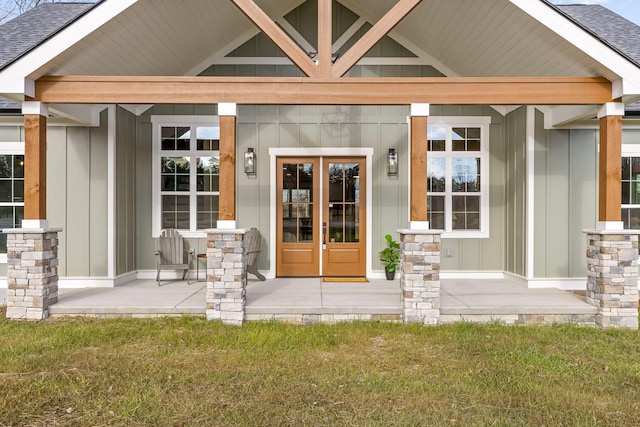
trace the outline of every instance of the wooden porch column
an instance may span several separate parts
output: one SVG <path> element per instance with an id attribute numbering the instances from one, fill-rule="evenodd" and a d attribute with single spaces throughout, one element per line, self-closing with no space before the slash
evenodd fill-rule
<path id="1" fill-rule="evenodd" d="M 218 113 L 220 120 L 220 177 L 219 200 L 219 218 L 217 222 L 217 228 L 222 229 L 236 229 L 236 122 L 237 108 L 235 103 L 218 103 Z"/>
<path id="2" fill-rule="evenodd" d="M 425 230 L 429 229 L 427 210 L 427 128 L 429 112 L 429 104 L 411 104 L 410 132 L 410 230 Z"/>
<path id="3" fill-rule="evenodd" d="M 38 102 L 24 102 L 22 110 L 24 117 L 25 159 L 24 208 L 24 215 L 23 228 L 48 228 L 46 221 L 46 141 L 46 133 L 48 110 L 45 104 Z"/>
<path id="4" fill-rule="evenodd" d="M 622 134 L 622 117 L 624 113 L 624 103 L 606 103 L 598 113 L 600 121 L 599 187 L 599 212 L 597 228 L 603 230 L 620 230 L 624 227 L 621 218 L 621 156 Z"/>

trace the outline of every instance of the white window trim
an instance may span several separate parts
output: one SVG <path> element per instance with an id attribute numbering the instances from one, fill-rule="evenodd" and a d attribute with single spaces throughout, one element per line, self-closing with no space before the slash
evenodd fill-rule
<path id="1" fill-rule="evenodd" d="M 621 159 L 627 157 L 640 157 L 640 144 L 622 144 L 621 153 Z M 640 204 L 627 204 L 621 203 L 620 207 L 621 213 L 623 209 L 638 209 Z"/>
<path id="2" fill-rule="evenodd" d="M 162 127 L 181 126 L 219 126 L 219 116 L 195 116 L 151 115 L 152 131 L 152 237 L 159 237 L 162 229 L 161 210 L 161 194 L 160 190 L 161 174 L 159 160 L 161 149 L 161 135 L 160 131 Z M 184 237 L 189 238 L 206 238 L 206 232 L 193 230 L 180 230 L 180 234 Z M 195 224 L 194 217 L 197 207 L 192 199 L 190 208 L 191 216 L 190 224 Z M 195 186 L 195 181 L 191 180 L 191 187 Z M 180 156 L 184 156 L 186 152 L 182 151 Z M 194 151 L 190 151 L 190 155 Z"/>
<path id="3" fill-rule="evenodd" d="M 490 237 L 490 166 L 490 131 L 491 117 L 477 116 L 460 116 L 456 117 L 436 116 L 429 116 L 427 126 L 431 127 L 435 126 L 458 127 L 479 127 L 481 131 L 481 148 L 480 153 L 474 152 L 456 152 L 450 151 L 451 146 L 450 133 L 447 139 L 446 152 L 429 152 L 427 158 L 443 157 L 447 158 L 447 170 L 451 171 L 450 165 L 452 157 L 480 157 L 481 161 L 480 173 L 481 177 L 480 192 L 480 230 L 452 230 L 451 204 L 449 195 L 453 195 L 450 188 L 450 184 L 447 179 L 447 189 L 445 201 L 445 230 L 441 237 L 457 239 L 486 238 Z"/>
<path id="4" fill-rule="evenodd" d="M 25 146 L 24 141 L 20 142 L 0 142 L 0 154 L 5 155 L 24 155 Z M 7 264 L 7 253 L 3 254 L 0 254 L 0 264 Z M 7 203 L 1 205 L 8 206 L 15 206 L 15 203 Z"/>

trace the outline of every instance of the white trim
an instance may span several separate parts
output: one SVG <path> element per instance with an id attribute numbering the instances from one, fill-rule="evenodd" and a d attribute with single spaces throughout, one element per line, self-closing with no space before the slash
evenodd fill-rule
<path id="1" fill-rule="evenodd" d="M 115 263 L 116 257 L 116 229 L 117 225 L 116 220 L 116 199 L 115 195 L 116 181 L 116 150 L 117 138 L 116 107 L 112 105 L 107 108 L 108 121 L 107 126 L 107 220 L 107 273 L 109 277 L 115 277 L 116 271 Z"/>
<path id="2" fill-rule="evenodd" d="M 22 228 L 25 229 L 49 229 L 49 225 L 48 220 L 44 219 L 23 219 L 22 222 Z"/>
<path id="3" fill-rule="evenodd" d="M 47 105 L 41 102 L 35 101 L 23 101 L 22 104 L 22 115 L 38 115 L 48 117 L 49 113 Z"/>
<path id="4" fill-rule="evenodd" d="M 24 155 L 24 149 L 25 145 L 23 141 L 19 142 L 0 142 L 0 153 L 3 155 Z"/>
<path id="5" fill-rule="evenodd" d="M 275 277 L 276 273 L 276 258 L 277 254 L 276 247 L 276 212 L 277 196 L 276 192 L 277 182 L 277 178 L 276 161 L 277 157 L 320 157 L 321 163 L 324 157 L 365 157 L 367 172 L 366 179 L 366 274 L 367 278 L 372 276 L 372 223 L 373 215 L 372 211 L 373 179 L 372 169 L 373 167 L 373 156 L 374 150 L 370 147 L 323 147 L 321 148 L 269 148 L 270 165 L 270 269 L 266 277 Z M 320 257 L 320 268 L 322 271 L 322 259 Z M 322 257 L 322 250 L 319 255 Z M 320 218 L 320 224 L 323 218 Z"/>
<path id="6" fill-rule="evenodd" d="M 409 229 L 414 231 L 417 230 L 430 230 L 429 221 L 409 221 Z"/>
<path id="7" fill-rule="evenodd" d="M 530 279 L 534 276 L 534 270 L 535 226 L 535 212 L 534 208 L 535 200 L 535 113 L 536 109 L 532 106 L 527 106 L 526 117 L 526 201 L 526 262 L 525 271 L 526 277 Z"/>
<path id="8" fill-rule="evenodd" d="M 422 117 L 431 115 L 430 114 L 430 104 L 426 103 L 412 103 L 410 106 L 410 115 L 413 117 L 418 116 Z"/>
<path id="9" fill-rule="evenodd" d="M 152 237 L 158 237 L 161 232 L 161 204 L 160 179 L 160 167 L 158 161 L 161 151 L 161 136 L 160 131 L 162 126 L 188 126 L 192 127 L 205 126 L 219 126 L 219 116 L 209 115 L 204 116 L 178 115 L 151 115 L 152 131 Z M 189 230 L 180 230 L 181 235 L 185 237 L 197 237 L 202 234 L 194 229 Z M 187 155 L 191 157 L 196 156 L 200 154 L 204 155 L 210 151 L 197 152 L 192 149 L 188 152 L 175 152 L 180 156 Z M 192 204 L 191 209 L 191 216 L 190 223 L 192 227 L 197 224 L 195 206 L 193 205 L 194 201 L 191 199 Z M 196 184 L 196 179 L 190 179 L 190 192 L 195 194 Z M 194 168 L 191 173 L 196 173 Z M 194 138 L 198 135 L 191 135 Z"/>
<path id="10" fill-rule="evenodd" d="M 488 279 L 501 280 L 505 279 L 505 272 L 497 271 L 440 271 L 440 280 L 455 279 Z"/>
<path id="11" fill-rule="evenodd" d="M 613 116 L 625 116 L 625 104 L 616 102 L 610 102 L 604 104 L 599 110 L 597 116 L 598 120 L 604 117 Z"/>
<path id="12" fill-rule="evenodd" d="M 221 230 L 233 230 L 237 229 L 237 225 L 235 220 L 217 220 L 217 228 Z"/>
<path id="13" fill-rule="evenodd" d="M 618 231 L 624 230 L 624 223 L 621 221 L 598 221 L 596 225 L 596 230 Z"/>
<path id="14" fill-rule="evenodd" d="M 119 107 L 122 108 L 136 116 L 141 116 L 145 112 L 154 106 L 153 104 L 118 104 Z"/>
<path id="15" fill-rule="evenodd" d="M 221 116 L 237 116 L 237 104 L 235 103 L 226 102 L 222 102 L 217 104 L 218 108 L 218 115 Z"/>
<path id="16" fill-rule="evenodd" d="M 451 212 L 451 200 L 449 196 L 452 195 L 449 180 L 447 180 L 447 189 L 445 193 L 445 229 L 441 238 L 455 238 L 459 239 L 474 238 L 490 238 L 490 232 L 490 138 L 490 131 L 491 117 L 485 116 L 429 116 L 427 127 L 440 126 L 447 127 L 448 131 L 447 138 L 447 150 L 443 152 L 430 152 L 428 158 L 446 158 L 447 172 L 451 171 L 451 160 L 455 157 L 461 157 L 474 158 L 480 156 L 481 160 L 481 179 L 479 196 L 481 200 L 480 213 L 480 230 L 453 230 L 451 221 L 452 217 L 447 213 Z M 472 127 L 477 126 L 481 128 L 481 152 L 455 152 L 451 150 L 450 129 L 458 126 Z"/>
<path id="17" fill-rule="evenodd" d="M 62 30 L 53 37 L 47 40 L 0 72 L 0 93 L 11 93 L 27 95 L 33 97 L 35 93 L 35 86 L 32 82 L 46 72 L 44 66 L 66 51 L 81 40 L 91 34 L 119 14 L 137 2 L 139 0 L 111 0 L 101 2 L 76 21 Z"/>

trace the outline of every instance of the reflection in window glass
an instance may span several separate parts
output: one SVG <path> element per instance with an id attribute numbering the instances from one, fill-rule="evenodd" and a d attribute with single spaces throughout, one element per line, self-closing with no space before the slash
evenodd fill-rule
<path id="1" fill-rule="evenodd" d="M 640 229 L 640 157 L 622 157 L 622 183 L 621 193 L 622 211 L 622 219 L 625 229 Z"/>
<path id="2" fill-rule="evenodd" d="M 313 241 L 313 168 L 313 164 L 307 164 L 305 163 L 299 164 L 292 163 L 283 165 L 282 222 L 282 238 L 284 242 L 302 242 L 304 243 Z"/>

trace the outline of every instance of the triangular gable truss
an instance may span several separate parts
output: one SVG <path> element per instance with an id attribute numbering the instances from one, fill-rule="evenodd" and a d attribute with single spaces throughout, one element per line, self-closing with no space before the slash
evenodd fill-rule
<path id="1" fill-rule="evenodd" d="M 414 8 L 419 4 L 421 0 L 399 0 L 373 27 L 339 58 L 334 53 L 334 44 L 332 40 L 332 0 L 318 0 L 318 41 L 317 56 L 314 61 L 303 48 L 312 47 L 294 32 L 294 37 L 298 38 L 298 43 L 280 26 L 270 18 L 257 6 L 253 0 L 231 0 L 264 34 L 271 39 L 298 68 L 307 76 L 313 78 L 339 78 L 345 74 L 374 46 L 385 36 Z"/>
<path id="2" fill-rule="evenodd" d="M 263 56 L 256 55 L 250 56 L 233 54 L 239 49 L 257 37 L 264 34 L 260 29 L 253 28 L 201 63 L 191 71 L 188 75 L 199 75 L 212 65 L 295 65 L 284 53 L 280 56 L 267 55 Z M 457 74 L 446 66 L 403 37 L 391 31 L 377 43 L 382 43 L 385 39 L 396 44 L 410 54 L 406 56 L 371 56 L 366 54 L 358 61 L 357 65 L 369 66 L 374 65 L 399 65 L 430 66 L 444 75 L 455 77 Z M 368 31 L 368 27 L 373 27 L 371 17 L 367 18 L 359 15 L 337 0 L 337 3 L 358 17 L 333 43 L 331 49 L 333 62 L 341 55 L 345 45 L 357 39 L 359 33 Z M 302 5 L 298 5 L 294 10 L 274 18 L 274 22 L 285 31 L 288 36 L 313 60 L 317 57 L 317 50 L 285 17 Z M 282 52 L 275 44 L 275 48 Z"/>

